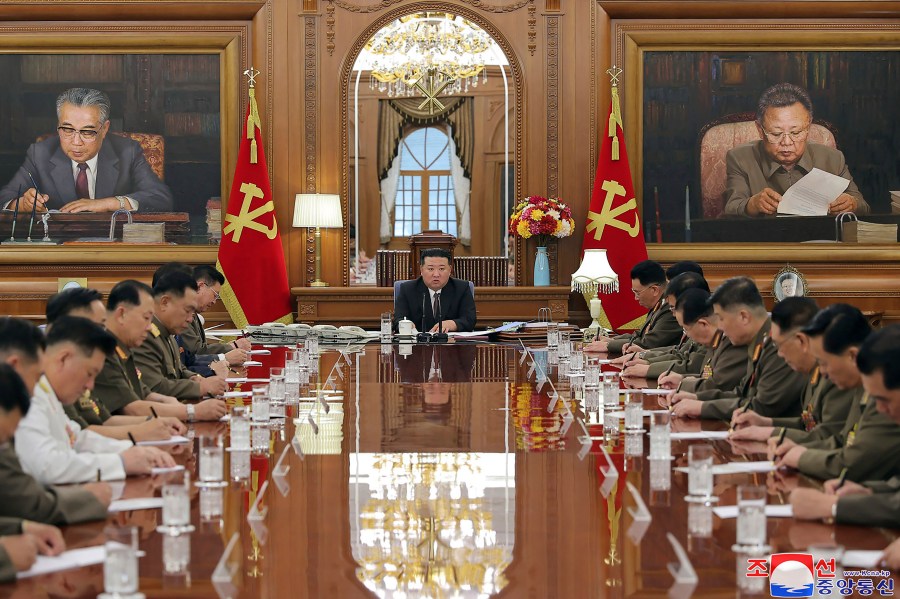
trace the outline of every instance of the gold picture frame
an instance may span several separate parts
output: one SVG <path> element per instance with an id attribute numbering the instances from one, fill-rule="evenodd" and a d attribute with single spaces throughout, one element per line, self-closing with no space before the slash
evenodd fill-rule
<path id="1" fill-rule="evenodd" d="M 809 287 L 806 278 L 800 271 L 788 264 L 777 272 L 773 278 L 772 288 L 776 303 L 788 297 L 805 297 L 809 295 Z"/>

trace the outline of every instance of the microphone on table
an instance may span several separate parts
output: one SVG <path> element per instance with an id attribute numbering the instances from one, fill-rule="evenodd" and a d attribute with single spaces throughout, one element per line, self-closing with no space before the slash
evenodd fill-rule
<path id="1" fill-rule="evenodd" d="M 442 314 L 440 292 L 436 294 L 437 315 L 436 315 L 438 326 L 438 332 L 432 334 L 432 342 L 438 343 L 447 342 L 448 340 L 448 334 L 442 331 Z"/>
<path id="2" fill-rule="evenodd" d="M 425 330 L 425 317 L 426 299 L 428 295 L 427 291 L 422 294 L 422 309 L 421 326 L 416 338 L 418 343 L 419 342 L 429 343 L 431 340 L 432 335 Z"/>

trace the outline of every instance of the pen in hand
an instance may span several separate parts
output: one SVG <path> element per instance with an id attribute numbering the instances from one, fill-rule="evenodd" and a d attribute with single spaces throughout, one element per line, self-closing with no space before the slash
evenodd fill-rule
<path id="1" fill-rule="evenodd" d="M 136 446 L 137 444 L 135 439 L 132 433 L 128 431 L 127 435 L 129 440 L 131 441 L 133 446 Z"/>
<path id="2" fill-rule="evenodd" d="M 787 428 L 783 426 L 778 436 L 776 444 L 776 447 L 780 446 L 783 442 L 785 438 L 787 430 Z"/>
<path id="3" fill-rule="evenodd" d="M 153 417 L 154 418 L 158 418 L 158 415 L 153 406 L 150 406 L 150 410 Z"/>
<path id="4" fill-rule="evenodd" d="M 97 472 L 96 481 L 99 482 L 101 482 L 102 478 L 101 468 L 100 470 L 98 467 Z"/>
<path id="5" fill-rule="evenodd" d="M 841 488 L 844 485 L 848 471 L 848 467 L 844 467 L 841 471 L 837 480 L 837 482 L 834 488 L 835 492 Z"/>

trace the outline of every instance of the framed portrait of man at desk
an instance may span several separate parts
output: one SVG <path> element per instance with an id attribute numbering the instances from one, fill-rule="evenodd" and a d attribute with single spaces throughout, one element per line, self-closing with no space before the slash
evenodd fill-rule
<path id="1" fill-rule="evenodd" d="M 96 227 L 110 228 L 110 197 L 115 196 L 121 208 L 132 210 L 135 221 L 165 223 L 165 242 L 181 244 L 215 244 L 220 236 L 220 215 L 210 215 L 210 208 L 220 209 L 218 199 L 230 188 L 242 99 L 239 93 L 243 30 L 236 30 L 202 38 L 178 32 L 166 37 L 138 32 L 116 36 L 92 35 L 90 46 L 79 46 L 79 39 L 67 39 L 65 47 L 53 45 L 62 42 L 36 34 L 29 38 L 0 36 L 0 75 L 6 83 L 0 97 L 10 119 L 0 130 L 0 186 L 4 186 L 4 205 L 35 186 L 22 173 L 32 173 L 49 209 L 61 209 L 62 214 L 51 214 L 50 227 L 52 240 L 62 243 L 98 237 Z M 56 176 L 53 165 L 80 160 L 71 154 L 69 146 L 77 147 L 96 179 L 96 185 L 71 186 Z M 59 102 L 63 109 L 97 109 L 99 126 L 89 123 L 77 131 L 61 120 Z M 0 229 L 10 228 L 14 210 L 0 215 Z M 84 127 L 99 127 L 100 134 L 84 140 Z M 116 240 L 122 240 L 122 226 L 116 227 Z M 79 209 L 66 210 L 67 203 L 79 204 Z"/>
<path id="2" fill-rule="evenodd" d="M 773 280 L 773 291 L 776 301 L 780 301 L 788 297 L 802 297 L 808 295 L 808 286 L 805 277 L 796 269 L 787 265 L 776 274 Z"/>

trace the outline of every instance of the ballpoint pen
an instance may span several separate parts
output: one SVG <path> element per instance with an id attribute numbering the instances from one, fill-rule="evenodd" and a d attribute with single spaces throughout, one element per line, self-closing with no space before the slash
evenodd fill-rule
<path id="1" fill-rule="evenodd" d="M 842 487 L 845 482 L 848 471 L 848 467 L 844 467 L 841 471 L 838 478 L 836 483 L 835 490 L 836 491 Z"/>
<path id="2" fill-rule="evenodd" d="M 777 439 L 776 446 L 777 447 L 781 445 L 784 440 L 786 435 L 787 429 L 786 427 L 782 427 Z"/>
<path id="3" fill-rule="evenodd" d="M 136 447 L 137 443 L 132 433 L 128 431 L 127 435 L 130 441 L 131 441 L 134 447 L 135 445 Z"/>
<path id="4" fill-rule="evenodd" d="M 153 417 L 154 418 L 158 418 L 158 415 L 153 406 L 150 406 L 150 410 Z"/>

